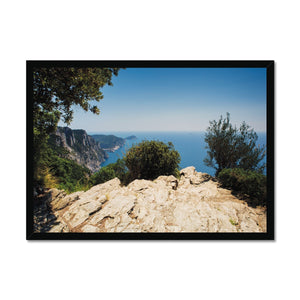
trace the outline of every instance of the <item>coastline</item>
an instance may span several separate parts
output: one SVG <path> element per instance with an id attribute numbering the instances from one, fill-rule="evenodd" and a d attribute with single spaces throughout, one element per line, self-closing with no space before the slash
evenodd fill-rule
<path id="1" fill-rule="evenodd" d="M 119 149 L 119 148 L 124 146 L 125 145 L 120 146 L 119 144 L 118 146 L 116 146 L 112 148 L 101 148 L 105 151 L 110 152 L 112 153 Z"/>

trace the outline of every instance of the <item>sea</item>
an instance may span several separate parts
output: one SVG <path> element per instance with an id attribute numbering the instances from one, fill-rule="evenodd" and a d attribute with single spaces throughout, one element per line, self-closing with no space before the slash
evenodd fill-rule
<path id="1" fill-rule="evenodd" d="M 214 177 L 215 173 L 215 169 L 211 167 L 206 166 L 203 161 L 207 156 L 206 144 L 204 140 L 205 136 L 205 132 L 113 132 L 97 133 L 93 132 L 92 134 L 112 134 L 119 137 L 125 138 L 132 135 L 136 136 L 136 139 L 126 140 L 125 145 L 121 147 L 114 152 L 108 152 L 109 158 L 100 166 L 104 166 L 116 162 L 118 158 L 122 158 L 126 152 L 132 145 L 137 144 L 144 140 L 157 140 L 165 143 L 172 142 L 175 148 L 181 155 L 180 169 L 190 166 L 194 166 L 198 172 L 207 173 Z M 259 132 L 257 133 L 258 137 L 257 144 L 262 145 L 266 145 L 266 133 Z"/>

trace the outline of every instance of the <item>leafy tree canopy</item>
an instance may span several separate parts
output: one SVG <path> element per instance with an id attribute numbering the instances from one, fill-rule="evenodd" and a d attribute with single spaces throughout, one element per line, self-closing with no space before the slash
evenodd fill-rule
<path id="1" fill-rule="evenodd" d="M 73 115 L 72 105 L 78 105 L 86 111 L 90 111 L 96 114 L 101 113 L 98 107 L 89 103 L 92 101 L 99 101 L 104 97 L 100 89 L 106 85 L 112 85 L 112 75 L 118 76 L 119 68 L 82 68 L 60 67 L 42 67 L 33 69 L 33 142 L 34 166 L 34 177 L 37 178 L 41 164 L 45 159 L 48 135 L 55 130 L 61 117 L 64 122 L 68 124 L 72 121 Z"/>
<path id="2" fill-rule="evenodd" d="M 57 67 L 52 68 L 35 68 L 33 72 L 33 105 L 34 117 L 39 118 L 41 113 L 59 112 L 63 118 L 64 122 L 68 124 L 72 121 L 73 112 L 71 108 L 72 105 L 78 105 L 86 111 L 90 111 L 99 115 L 100 112 L 98 107 L 89 103 L 92 100 L 99 101 L 104 97 L 100 89 L 106 85 L 113 85 L 111 80 L 113 75 L 117 76 L 119 69 L 117 68 L 79 68 Z"/>
<path id="3" fill-rule="evenodd" d="M 148 179 L 152 180 L 156 178 L 161 175 L 171 175 L 178 176 L 179 172 L 178 169 L 180 161 L 180 154 L 174 148 L 173 144 L 170 142 L 166 144 L 160 141 L 144 141 L 136 145 L 132 146 L 127 152 L 124 158 L 125 164 L 129 171 L 128 179 L 132 180 L 137 179 Z"/>
<path id="4" fill-rule="evenodd" d="M 266 150 L 265 146 L 262 147 L 256 144 L 258 136 L 252 128 L 244 122 L 242 124 L 239 128 L 233 127 L 230 121 L 230 115 L 228 112 L 225 119 L 221 116 L 218 121 L 210 121 L 210 125 L 207 130 L 205 137 L 205 141 L 209 150 L 207 152 L 208 156 L 204 161 L 207 166 L 215 167 L 217 175 L 222 170 L 226 168 L 238 168 L 255 171 L 262 173 L 266 165 L 261 163 L 266 154 Z"/>

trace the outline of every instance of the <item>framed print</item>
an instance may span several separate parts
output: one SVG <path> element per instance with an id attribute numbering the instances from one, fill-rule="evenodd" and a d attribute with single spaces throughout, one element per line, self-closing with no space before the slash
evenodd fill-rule
<path id="1" fill-rule="evenodd" d="M 67 240 L 71 239 L 124 240 L 274 240 L 274 61 L 265 61 L 27 61 L 27 240 Z"/>

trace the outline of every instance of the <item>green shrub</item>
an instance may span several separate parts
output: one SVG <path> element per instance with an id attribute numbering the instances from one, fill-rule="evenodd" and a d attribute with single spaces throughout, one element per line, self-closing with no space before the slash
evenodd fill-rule
<path id="1" fill-rule="evenodd" d="M 102 167 L 99 171 L 95 173 L 90 177 L 90 181 L 91 185 L 95 185 L 103 183 L 112 179 L 116 177 L 115 171 L 110 167 L 112 166 L 109 165 Z"/>
<path id="2" fill-rule="evenodd" d="M 267 180 L 266 182 L 266 176 L 260 173 L 253 171 L 247 171 L 243 169 L 237 168 L 233 169 L 224 169 L 218 174 L 218 178 L 222 184 L 223 187 L 232 189 L 236 192 L 241 193 L 247 195 L 255 200 L 258 200 L 260 204 L 265 204 L 267 192 L 266 189 Z"/>
<path id="3" fill-rule="evenodd" d="M 127 175 L 128 171 L 128 169 L 126 167 L 124 159 L 118 159 L 117 162 L 110 164 L 112 169 L 114 170 L 116 177 L 118 177 L 123 184 Z"/>
<path id="4" fill-rule="evenodd" d="M 126 175 L 126 168 L 124 160 L 118 158 L 117 162 L 108 165 L 103 167 L 97 172 L 93 174 L 90 178 L 90 185 L 96 185 L 110 180 L 116 177 L 118 177 L 119 178 L 121 182 L 123 182 Z"/>
<path id="5" fill-rule="evenodd" d="M 67 190 L 65 191 L 69 193 L 74 192 L 80 190 L 85 190 L 88 188 L 89 176 L 91 173 L 89 169 L 80 165 L 73 161 L 68 159 L 62 158 L 52 155 L 49 159 L 48 163 L 50 170 L 50 174 L 55 177 L 58 182 L 57 188 Z"/>
<path id="6" fill-rule="evenodd" d="M 145 179 L 152 180 L 156 178 L 161 175 L 171 175 L 178 176 L 178 169 L 180 161 L 180 154 L 174 148 L 173 144 L 170 142 L 166 144 L 160 141 L 143 141 L 138 144 L 131 147 L 127 152 L 124 158 L 124 161 L 128 169 L 128 173 L 126 175 L 126 181 L 128 182 L 137 179 Z"/>
<path id="7" fill-rule="evenodd" d="M 77 164 L 76 162 L 66 158 L 59 157 L 57 153 L 53 149 L 49 148 L 44 149 L 43 155 L 41 155 L 39 162 L 35 170 L 36 174 L 35 179 L 36 180 L 35 185 L 47 188 L 51 188 L 55 187 L 59 189 L 64 189 L 68 193 L 74 192 L 80 190 L 84 190 L 88 189 L 89 177 L 91 173 L 87 168 Z"/>

